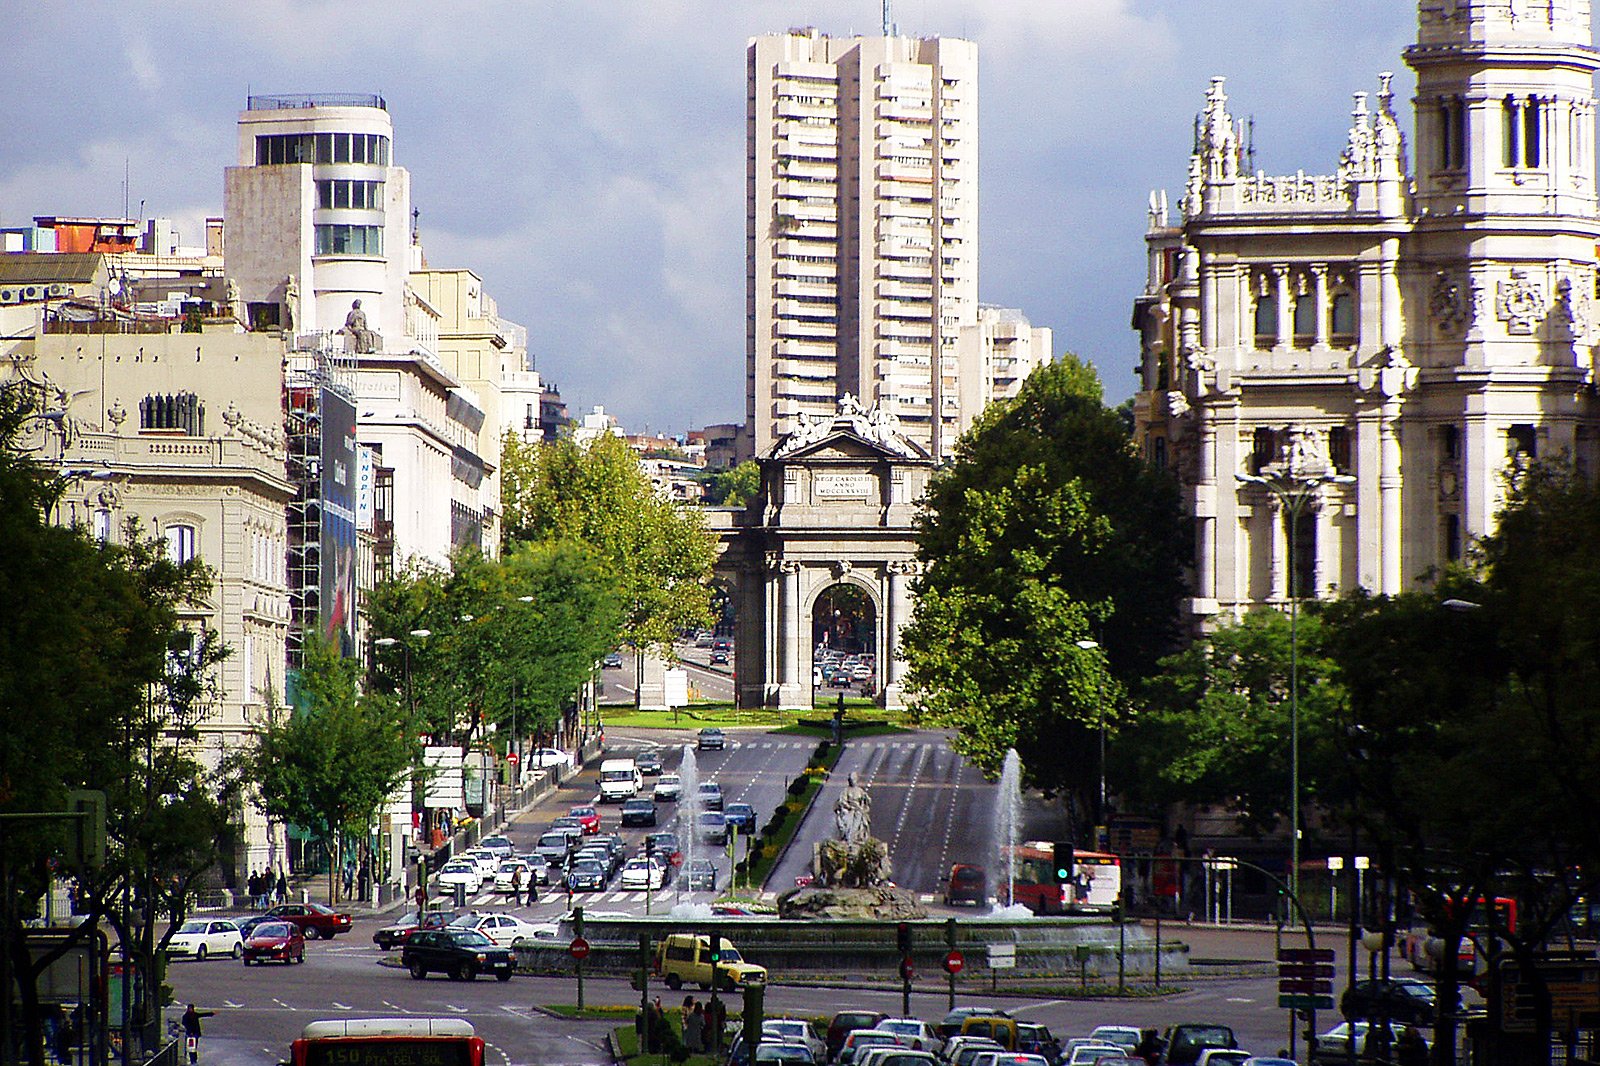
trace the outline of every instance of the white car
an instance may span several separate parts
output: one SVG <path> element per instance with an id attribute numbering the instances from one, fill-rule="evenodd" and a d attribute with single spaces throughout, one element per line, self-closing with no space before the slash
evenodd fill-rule
<path id="1" fill-rule="evenodd" d="M 907 1018 L 891 1018 L 880 1021 L 874 1028 L 883 1031 L 893 1032 L 900 1036 L 904 1045 L 915 1050 L 936 1052 L 942 1044 L 942 1040 L 931 1026 L 919 1019 Z"/>
<path id="2" fill-rule="evenodd" d="M 567 752 L 556 749 L 543 748 L 531 751 L 526 754 L 524 764 L 525 768 L 532 770 L 539 770 L 552 767 L 559 768 L 569 766 L 573 760 Z"/>
<path id="3" fill-rule="evenodd" d="M 631 860 L 624 866 L 621 876 L 621 888 L 625 890 L 658 890 L 664 887 L 665 881 L 664 869 L 660 865 L 645 858 L 636 858 Z"/>
<path id="4" fill-rule="evenodd" d="M 509 838 L 498 834 L 485 837 L 477 843 L 476 848 L 493 852 L 503 859 L 513 855 L 515 851 L 515 846 Z"/>
<path id="5" fill-rule="evenodd" d="M 1089 1034 L 1089 1041 L 1121 1046 L 1130 1055 L 1137 1049 L 1144 1039 L 1144 1032 L 1139 1027 L 1120 1025 L 1102 1025 L 1094 1028 Z"/>
<path id="6" fill-rule="evenodd" d="M 554 940 L 558 932 L 552 923 L 534 924 L 512 915 L 488 913 L 466 916 L 451 923 L 451 928 L 473 930 L 483 934 L 497 945 L 508 946 L 523 942 L 532 942 L 538 940 Z"/>
<path id="7" fill-rule="evenodd" d="M 483 873 L 475 863 L 465 859 L 457 859 L 446 863 L 439 873 L 437 879 L 441 889 L 458 885 L 464 885 L 468 894 L 475 894 L 481 890 L 484 878 Z"/>
<path id="8" fill-rule="evenodd" d="M 242 956 L 242 938 L 239 928 L 233 921 L 217 919 L 196 919 L 185 922 L 169 941 L 167 951 L 171 957 L 191 957 L 201 961 L 210 956 L 226 956 L 237 959 Z"/>
<path id="9" fill-rule="evenodd" d="M 777 1018 L 765 1020 L 762 1025 L 762 1041 L 770 1039 L 779 1042 L 793 1044 L 802 1044 L 809 1048 L 816 1062 L 823 1062 L 826 1057 L 826 1043 L 816 1033 L 809 1023 L 800 1019 Z"/>
<path id="10" fill-rule="evenodd" d="M 1249 1052 L 1237 1049 L 1218 1049 L 1212 1048 L 1202 1050 L 1200 1056 L 1196 1061 L 1196 1066 L 1240 1066 L 1251 1057 Z"/>
<path id="11" fill-rule="evenodd" d="M 502 856 L 492 850 L 474 847 L 461 854 L 459 858 L 464 861 L 471 861 L 478 869 L 485 880 L 491 879 L 502 861 Z"/>
<path id="12" fill-rule="evenodd" d="M 1102 1056 L 1127 1055 L 1127 1049 L 1119 1045 L 1109 1044 L 1085 1044 L 1072 1048 L 1069 1056 L 1066 1060 L 1065 1066 L 1091 1066 Z"/>
<path id="13" fill-rule="evenodd" d="M 521 858 L 512 857 L 503 860 L 494 875 L 494 887 L 499 892 L 512 892 L 514 887 L 520 891 L 525 891 L 530 881 L 539 881 L 539 874 L 529 862 Z"/>
<path id="14" fill-rule="evenodd" d="M 681 777 L 677 774 L 663 774 L 658 779 L 653 791 L 653 798 L 657 801 L 677 801 L 681 794 Z"/>

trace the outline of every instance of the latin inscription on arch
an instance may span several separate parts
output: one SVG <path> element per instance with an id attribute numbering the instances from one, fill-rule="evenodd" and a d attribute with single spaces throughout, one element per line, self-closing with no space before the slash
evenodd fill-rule
<path id="1" fill-rule="evenodd" d="M 858 499 L 870 497 L 878 491 L 878 477 L 869 473 L 819 473 L 813 473 L 812 481 L 814 495 L 819 498 L 838 499 Z"/>

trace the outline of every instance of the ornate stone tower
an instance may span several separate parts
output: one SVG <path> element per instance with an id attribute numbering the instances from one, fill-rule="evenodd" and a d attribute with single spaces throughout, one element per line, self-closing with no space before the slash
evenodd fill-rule
<path id="1" fill-rule="evenodd" d="M 1420 0 L 1418 41 L 1404 56 L 1418 76 L 1416 107 L 1416 217 L 1406 256 L 1406 355 L 1421 371 L 1408 426 L 1406 480 L 1427 491 L 1407 493 L 1406 572 L 1458 555 L 1464 543 L 1491 528 L 1507 463 L 1565 452 L 1594 473 L 1594 416 L 1587 392 L 1593 378 L 1596 238 L 1594 73 L 1600 62 L 1592 43 L 1591 0 Z"/>

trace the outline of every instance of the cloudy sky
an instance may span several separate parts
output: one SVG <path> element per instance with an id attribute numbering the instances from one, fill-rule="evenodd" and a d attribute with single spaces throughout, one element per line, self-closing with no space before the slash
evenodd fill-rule
<path id="1" fill-rule="evenodd" d="M 0 225 L 23 225 L 35 215 L 120 215 L 126 163 L 133 209 L 178 219 L 185 242 L 199 243 L 203 217 L 221 213 L 223 168 L 234 161 L 237 116 L 248 93 L 379 92 L 395 123 L 394 161 L 408 168 L 429 263 L 477 270 L 505 316 L 527 326 L 537 369 L 560 386 L 573 412 L 603 403 L 630 427 L 670 431 L 743 417 L 745 47 L 749 36 L 809 24 L 835 35 L 878 32 L 880 0 L 461 0 L 448 4 L 392 0 L 125 0 L 3 4 L 0 98 L 11 101 L 0 146 Z M 980 57 L 981 299 L 1023 309 L 1035 324 L 1054 328 L 1057 351 L 1072 350 L 1101 366 L 1113 402 L 1132 392 L 1134 340 L 1127 321 L 1142 280 L 1146 196 L 1152 187 L 1182 188 L 1192 121 L 1211 74 L 1226 75 L 1234 115 L 1254 118 L 1256 165 L 1270 172 L 1332 172 L 1345 139 L 1352 91 L 1374 89 L 1378 71 L 1395 69 L 1398 98 L 1408 101 L 1414 84 L 1399 55 L 1415 33 L 1415 3 L 1397 0 L 894 0 L 900 32 L 975 39 Z"/>

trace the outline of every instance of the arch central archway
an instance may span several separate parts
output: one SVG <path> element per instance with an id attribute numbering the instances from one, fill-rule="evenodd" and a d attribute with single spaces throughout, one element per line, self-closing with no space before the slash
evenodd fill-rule
<path id="1" fill-rule="evenodd" d="M 879 621 L 882 614 L 873 591 L 860 582 L 846 578 L 822 587 L 813 600 L 809 614 L 812 691 L 813 707 L 828 701 L 843 691 L 873 696 L 884 684 L 878 672 Z"/>
<path id="2" fill-rule="evenodd" d="M 734 586 L 736 628 L 735 689 L 739 706 L 802 709 L 813 707 L 818 627 L 834 620 L 818 611 L 842 612 L 828 640 L 843 639 L 844 604 L 852 604 L 851 642 L 871 648 L 870 685 L 880 706 L 901 707 L 901 664 L 897 656 L 900 629 L 911 619 L 911 582 L 916 574 L 914 517 L 934 466 L 924 450 L 899 435 L 894 418 L 863 409 L 847 396 L 831 419 L 801 420 L 801 426 L 758 460 L 763 478 L 759 495 L 743 510 L 707 510 L 708 523 L 720 538 L 716 575 Z"/>

